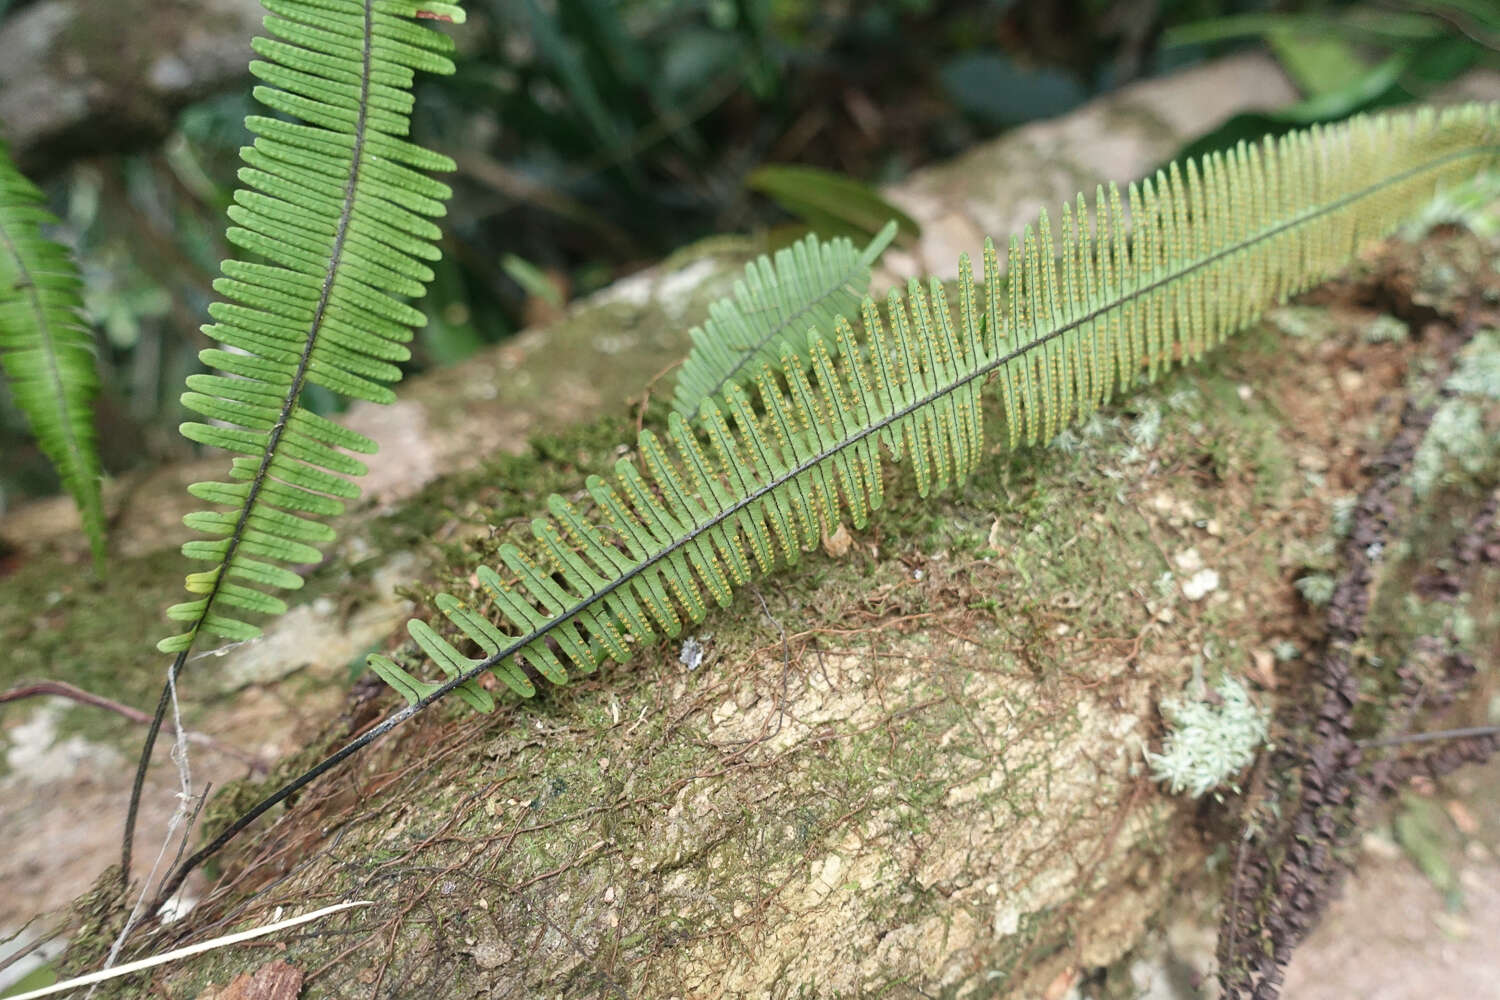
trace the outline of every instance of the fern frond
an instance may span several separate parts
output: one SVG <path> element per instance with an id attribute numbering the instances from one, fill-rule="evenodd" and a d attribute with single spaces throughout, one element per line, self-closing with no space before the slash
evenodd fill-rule
<path id="1" fill-rule="evenodd" d="M 477 571 L 500 624 L 448 596 L 437 606 L 480 655 L 472 658 L 418 620 L 408 632 L 450 678 L 443 686 L 418 680 L 382 656 L 371 657 L 371 666 L 414 702 L 428 701 L 488 670 L 522 696 L 534 692 L 526 667 L 558 684 L 608 658 L 625 659 L 633 645 L 703 618 L 711 603 L 728 604 L 736 587 L 780 561 L 793 562 L 846 514 L 859 527 L 882 501 L 882 450 L 909 463 L 921 495 L 964 478 L 983 454 L 980 391 L 987 384 L 997 392 L 1010 446 L 1045 439 L 1115 396 L 1202 355 L 1268 307 L 1321 280 L 1443 186 L 1500 161 L 1500 104 L 1356 119 L 1173 166 L 1121 194 L 1112 186 L 1061 210 L 1057 236 L 1047 215 L 1011 242 L 1004 296 L 994 244 L 985 244 L 983 292 L 962 258 L 955 311 L 938 281 L 890 295 L 884 315 L 867 299 L 860 334 L 840 318 L 830 340 L 807 336 L 810 370 L 784 345 L 782 369 L 760 368 L 755 396 L 734 385 L 721 403 L 705 400 L 695 427 L 673 413 L 665 437 L 643 430 L 635 461 L 619 461 L 613 484 L 595 476 L 587 480 L 588 508 L 551 496 L 548 516 L 534 520 L 535 555 L 504 545 L 498 568 Z"/>
<path id="2" fill-rule="evenodd" d="M 43 206 L 43 194 L 14 166 L 4 145 L 0 143 L 0 360 L 17 407 L 25 414 L 39 445 L 56 469 L 61 483 L 77 504 L 96 565 L 104 560 L 105 524 L 101 500 L 100 471 L 91 403 L 98 390 L 93 337 L 81 317 L 81 279 L 67 250 L 42 235 L 42 227 L 56 221 Z"/>
<path id="3" fill-rule="evenodd" d="M 363 474 L 365 466 L 347 453 L 373 453 L 374 442 L 304 408 L 299 400 L 310 383 L 350 397 L 388 403 L 421 314 L 404 300 L 422 295 L 437 259 L 438 217 L 451 191 L 425 172 L 453 170 L 452 161 L 407 141 L 414 71 L 452 73 L 451 40 L 417 23 L 418 19 L 462 21 L 457 5 L 409 0 L 264 0 L 268 36 L 254 39 L 255 97 L 280 117 L 251 116 L 245 121 L 256 141 L 244 150 L 227 238 L 260 261 L 225 260 L 205 334 L 223 346 L 202 351 L 199 358 L 219 373 L 190 376 L 183 404 L 207 420 L 182 424 L 185 437 L 236 453 L 227 481 L 195 483 L 189 491 L 215 508 L 186 516 L 186 524 L 210 537 L 184 544 L 184 555 L 213 565 L 187 576 L 187 589 L 199 597 L 167 610 L 186 630 L 157 644 L 165 652 L 183 652 L 201 631 L 235 641 L 254 637 L 260 630 L 239 617 L 245 612 L 277 615 L 286 605 L 266 590 L 298 588 L 303 581 L 293 567 L 320 560 L 318 546 L 335 535 L 321 519 L 337 515 L 360 492 L 347 478 Z"/>
<path id="4" fill-rule="evenodd" d="M 897 223 L 891 220 L 861 253 L 846 236 L 822 243 L 814 234 L 776 252 L 774 260 L 763 254 L 746 265 L 744 278 L 735 282 L 732 295 L 711 303 L 707 321 L 689 332 L 693 344 L 678 376 L 673 406 L 684 417 L 693 418 L 704 400 L 719 395 L 729 384 L 749 382 L 763 365 L 780 363 L 778 348 L 783 339 L 799 337 L 807 329 L 830 331 L 837 316 L 854 313 L 867 292 L 872 265 L 897 234 Z"/>

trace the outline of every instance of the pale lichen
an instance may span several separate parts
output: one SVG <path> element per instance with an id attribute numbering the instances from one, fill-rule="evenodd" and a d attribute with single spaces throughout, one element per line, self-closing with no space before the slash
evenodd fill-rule
<path id="1" fill-rule="evenodd" d="M 1368 343 L 1385 343 L 1401 341 L 1410 336 L 1410 330 L 1406 323 L 1395 317 L 1387 314 L 1381 314 L 1365 326 L 1362 331 L 1362 339 Z"/>
<path id="2" fill-rule="evenodd" d="M 1466 350 L 1458 368 L 1445 384 L 1449 397 L 1438 408 L 1413 460 L 1411 480 L 1413 490 L 1420 499 L 1442 485 L 1463 485 L 1481 480 L 1491 472 L 1500 456 L 1495 440 L 1489 404 L 1500 399 L 1500 332 L 1490 330 L 1479 333 Z"/>
<path id="3" fill-rule="evenodd" d="M 1307 603 L 1313 606 L 1322 606 L 1327 604 L 1332 598 L 1336 584 L 1334 578 L 1328 573 L 1312 573 L 1297 579 L 1294 585 Z"/>
<path id="4" fill-rule="evenodd" d="M 1159 708 L 1171 727 L 1160 754 L 1147 753 L 1153 779 L 1164 784 L 1172 794 L 1186 794 L 1196 798 L 1227 785 L 1235 792 L 1240 791 L 1232 780 L 1253 762 L 1257 750 L 1266 742 L 1268 735 L 1268 714 L 1252 701 L 1243 683 L 1236 678 L 1227 675 L 1214 687 L 1212 699 L 1205 692 L 1196 697 L 1171 697 L 1162 699 Z"/>

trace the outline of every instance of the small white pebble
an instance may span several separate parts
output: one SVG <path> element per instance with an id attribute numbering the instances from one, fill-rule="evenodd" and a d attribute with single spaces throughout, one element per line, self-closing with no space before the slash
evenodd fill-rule
<path id="1" fill-rule="evenodd" d="M 1195 573 L 1187 580 L 1182 583 L 1182 591 L 1185 598 L 1190 601 L 1198 601 L 1218 588 L 1220 580 L 1217 571 L 1205 568 Z"/>
<path id="2" fill-rule="evenodd" d="M 1204 567 L 1203 558 L 1196 548 L 1188 548 L 1177 554 L 1174 559 L 1178 569 L 1185 573 L 1195 573 Z"/>

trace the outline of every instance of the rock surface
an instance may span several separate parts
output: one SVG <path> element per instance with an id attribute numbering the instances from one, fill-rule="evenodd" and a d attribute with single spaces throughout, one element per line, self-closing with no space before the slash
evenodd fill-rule
<path id="1" fill-rule="evenodd" d="M 264 11 L 256 0 L 43 0 L 9 16 L 0 27 L 0 130 L 22 170 L 40 172 L 71 158 L 137 148 L 159 142 L 172 128 L 178 111 L 191 101 L 220 92 L 247 77 L 251 38 L 258 31 Z"/>

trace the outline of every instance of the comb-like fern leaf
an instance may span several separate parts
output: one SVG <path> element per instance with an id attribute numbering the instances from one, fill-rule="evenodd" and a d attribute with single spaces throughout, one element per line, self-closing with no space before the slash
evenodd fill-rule
<path id="1" fill-rule="evenodd" d="M 551 496 L 547 516 L 533 520 L 534 554 L 502 546 L 499 567 L 477 572 L 500 625 L 448 596 L 438 606 L 480 656 L 472 658 L 420 621 L 408 626 L 415 641 L 458 684 L 489 670 L 522 696 L 533 693 L 526 666 L 555 683 L 629 654 L 632 645 L 698 620 L 756 573 L 809 548 L 845 514 L 859 527 L 881 502 L 883 451 L 909 463 L 921 495 L 964 478 L 983 454 L 980 392 L 997 392 L 1010 446 L 1045 439 L 1116 395 L 1200 355 L 1255 319 L 1263 309 L 1323 279 L 1442 186 L 1500 161 L 1500 104 L 1362 118 L 1333 128 L 1318 128 L 1176 165 L 1130 188 L 1124 200 L 1113 186 L 1062 210 L 1057 231 L 1046 216 L 1010 243 L 1006 292 L 1002 294 L 996 250 L 986 243 L 982 293 L 962 258 L 954 308 L 939 281 L 891 294 L 884 315 L 867 299 L 860 333 L 840 318 L 830 340 L 808 335 L 809 369 L 785 346 L 782 369 L 760 368 L 754 396 L 734 385 L 722 403 L 706 400 L 694 426 L 674 412 L 665 435 L 642 431 L 635 461 L 620 460 L 613 483 L 590 477 L 586 506 Z M 382 656 L 371 667 L 414 700 L 436 698 L 446 686 L 425 686 Z"/>
<path id="2" fill-rule="evenodd" d="M 25 414 L 38 443 L 58 473 L 63 486 L 75 500 L 97 565 L 103 559 L 105 522 L 101 502 L 100 469 L 92 416 L 92 401 L 98 389 L 93 338 L 81 319 L 80 278 L 67 250 L 42 235 L 42 227 L 55 221 L 43 206 L 43 195 L 13 164 L 4 145 L 0 143 L 0 359 L 17 406 Z"/>
<path id="3" fill-rule="evenodd" d="M 810 329 L 829 331 L 838 315 L 853 315 L 868 290 L 871 266 L 897 234 L 897 222 L 889 222 L 861 253 L 846 236 L 821 243 L 814 234 L 776 252 L 774 262 L 764 254 L 746 265 L 744 279 L 735 282 L 732 295 L 712 303 L 706 323 L 690 331 L 692 347 L 679 375 L 673 405 L 684 417 L 695 417 L 703 400 L 719 395 L 727 385 L 748 383 L 763 365 L 779 363 L 779 344 Z"/>
<path id="4" fill-rule="evenodd" d="M 244 613 L 277 614 L 285 604 L 265 591 L 301 587 L 296 566 L 319 561 L 318 545 L 335 537 L 322 519 L 337 515 L 359 491 L 348 479 L 366 470 L 349 452 L 373 453 L 374 442 L 302 407 L 300 397 L 310 383 L 350 397 L 388 403 L 421 314 L 404 300 L 422 295 L 439 255 L 435 242 L 449 189 L 426 173 L 454 169 L 450 160 L 407 141 L 415 70 L 451 74 L 451 40 L 418 23 L 418 19 L 462 21 L 457 5 L 416 0 L 264 0 L 266 37 L 254 39 L 255 96 L 279 117 L 252 116 L 245 122 L 256 138 L 245 150 L 227 238 L 258 260 L 225 260 L 206 334 L 224 347 L 203 350 L 199 358 L 219 373 L 190 376 L 183 404 L 208 419 L 182 425 L 185 437 L 237 453 L 226 482 L 195 483 L 189 490 L 214 508 L 187 516 L 186 524 L 210 537 L 184 544 L 184 555 L 212 565 L 187 577 L 187 590 L 198 596 L 167 611 L 187 629 L 158 643 L 163 652 L 183 652 L 201 632 L 239 641 L 260 631 L 240 618 Z"/>

